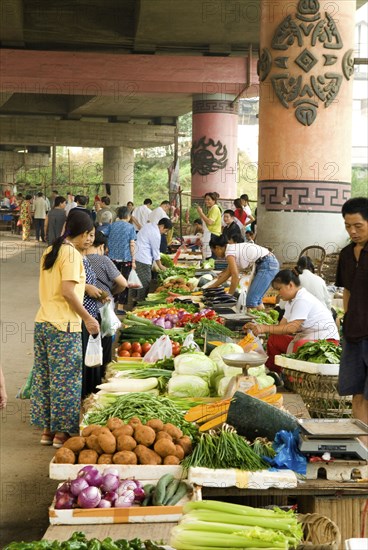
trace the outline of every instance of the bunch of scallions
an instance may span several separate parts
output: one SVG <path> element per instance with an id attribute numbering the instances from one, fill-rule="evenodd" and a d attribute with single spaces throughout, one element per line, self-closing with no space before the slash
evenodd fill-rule
<path id="1" fill-rule="evenodd" d="M 230 550 L 251 548 L 256 549 L 261 548 L 271 550 L 286 550 L 298 546 L 303 536 L 302 525 L 297 521 L 297 517 L 292 510 L 286 512 L 277 508 L 273 510 L 255 508 L 229 503 L 209 500 L 205 501 L 189 502 L 184 505 L 184 515 L 178 526 L 174 527 L 171 533 L 170 545 L 177 550 Z"/>

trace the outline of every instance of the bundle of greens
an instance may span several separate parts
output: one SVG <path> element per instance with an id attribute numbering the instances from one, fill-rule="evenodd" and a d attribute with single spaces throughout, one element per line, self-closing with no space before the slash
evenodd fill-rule
<path id="1" fill-rule="evenodd" d="M 172 277 L 183 277 L 187 280 L 190 278 L 195 276 L 195 273 L 196 269 L 194 268 L 188 267 L 184 267 L 172 266 L 174 267 L 169 267 L 164 271 L 159 271 L 158 274 L 158 280 L 161 282 L 165 281 L 167 278 Z"/>
<path id="2" fill-rule="evenodd" d="M 275 310 L 272 309 L 267 312 L 263 310 L 251 309 L 247 311 L 253 316 L 255 321 L 258 323 L 270 325 L 278 323 L 279 313 Z"/>
<path id="3" fill-rule="evenodd" d="M 295 353 L 288 355 L 289 357 L 303 361 L 312 362 L 322 364 L 339 364 L 341 358 L 342 348 L 332 342 L 325 340 L 320 340 L 313 342 L 308 342 L 299 347 Z"/>

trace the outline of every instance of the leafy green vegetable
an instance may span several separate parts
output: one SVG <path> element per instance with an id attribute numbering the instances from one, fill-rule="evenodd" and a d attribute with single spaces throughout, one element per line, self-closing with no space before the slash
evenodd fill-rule
<path id="1" fill-rule="evenodd" d="M 212 258 L 209 259 L 201 261 L 201 268 L 204 269 L 213 270 L 215 267 L 215 260 Z"/>
<path id="2" fill-rule="evenodd" d="M 174 264 L 172 258 L 171 259 L 168 255 L 161 253 L 160 256 L 160 260 L 162 264 L 163 265 L 168 268 L 170 268 L 174 267 Z"/>
<path id="3" fill-rule="evenodd" d="M 256 322 L 269 325 L 276 324 L 278 323 L 279 313 L 275 310 L 272 309 L 267 312 L 262 310 L 253 309 L 249 309 L 248 311 L 254 318 Z"/>
<path id="4" fill-rule="evenodd" d="M 195 276 L 195 274 L 196 268 L 185 267 L 181 267 L 173 266 L 174 267 L 169 267 L 164 271 L 159 271 L 158 274 L 158 278 L 161 283 L 170 277 L 183 277 L 186 281 L 190 278 Z"/>
<path id="5" fill-rule="evenodd" d="M 342 348 L 333 343 L 326 340 L 319 340 L 315 342 L 308 342 L 299 347 L 295 353 L 288 355 L 289 357 L 304 361 L 322 364 L 339 364 L 341 358 Z"/>

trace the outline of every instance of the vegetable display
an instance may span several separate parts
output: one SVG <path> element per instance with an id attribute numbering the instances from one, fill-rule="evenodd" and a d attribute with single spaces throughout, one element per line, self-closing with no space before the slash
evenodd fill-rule
<path id="1" fill-rule="evenodd" d="M 270 325 L 279 323 L 278 322 L 279 315 L 278 311 L 272 309 L 268 311 L 253 309 L 249 309 L 248 312 L 253 316 L 255 321 L 258 323 Z"/>
<path id="2" fill-rule="evenodd" d="M 146 496 L 141 506 L 174 506 L 184 497 L 188 494 L 188 487 L 185 482 L 175 478 L 172 474 L 164 474 L 158 481 L 156 486 L 149 484 L 145 485 L 144 489 Z"/>
<path id="3" fill-rule="evenodd" d="M 184 435 L 181 429 L 169 422 L 163 423 L 160 419 L 152 417 L 149 421 L 144 424 L 136 417 L 131 418 L 127 424 L 118 418 L 114 417 L 109 419 L 105 427 L 92 424 L 83 429 L 82 435 L 68 439 L 61 448 L 56 451 L 54 459 L 55 463 L 82 464 L 147 464 L 154 465 L 165 464 L 178 465 L 181 461 L 191 450 L 192 446 L 190 437 Z"/>
<path id="4" fill-rule="evenodd" d="M 88 540 L 83 532 L 74 532 L 68 540 L 63 542 L 46 540 L 30 542 L 13 542 L 5 546 L 3 550 L 164 550 L 164 548 L 150 540 L 142 541 L 137 538 L 131 540 L 121 539 L 114 541 L 109 537 L 99 540 L 95 538 Z"/>
<path id="5" fill-rule="evenodd" d="M 299 347 L 295 353 L 288 355 L 288 357 L 304 361 L 322 364 L 339 364 L 341 359 L 342 347 L 326 340 L 319 340 L 315 342 L 308 342 Z"/>
<path id="6" fill-rule="evenodd" d="M 207 549 L 220 550 L 240 548 L 262 548 L 287 550 L 292 547 L 297 547 L 303 536 L 302 526 L 298 523 L 297 518 L 293 511 L 286 512 L 277 508 L 273 510 L 262 509 L 228 503 L 206 500 L 208 501 L 189 502 L 184 505 L 184 515 L 178 526 L 173 528 L 170 543 L 176 550 L 203 550 Z"/>
<path id="7" fill-rule="evenodd" d="M 264 469 L 268 469 L 270 466 L 257 455 L 243 437 L 239 436 L 233 429 L 227 427 L 222 429 L 219 433 L 211 434 L 206 433 L 202 434 L 193 452 L 184 459 L 182 463 L 183 468 L 188 469 L 191 467 L 200 467 L 216 469 L 224 469 L 233 468 L 242 470 L 253 471 Z"/>
<path id="8" fill-rule="evenodd" d="M 97 407 L 89 411 L 83 419 L 83 425 L 94 424 L 105 426 L 110 418 L 116 417 L 120 419 L 124 422 L 130 421 L 133 417 L 138 417 L 144 424 L 155 417 L 165 423 L 169 422 L 181 429 L 184 434 L 193 437 L 197 435 L 198 430 L 192 423 L 185 421 L 182 413 L 182 409 L 169 398 L 160 396 L 156 397 L 148 394 L 136 393 L 132 393 L 126 395 L 120 396 L 112 403 L 103 407 Z"/>

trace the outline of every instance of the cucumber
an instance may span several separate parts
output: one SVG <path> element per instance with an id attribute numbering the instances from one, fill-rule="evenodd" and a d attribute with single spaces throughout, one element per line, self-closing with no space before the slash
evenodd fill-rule
<path id="1" fill-rule="evenodd" d="M 152 498 L 152 495 L 155 488 L 154 485 L 150 484 L 148 484 L 143 487 L 145 494 L 145 498 L 142 503 L 142 506 L 147 506 L 149 505 Z"/>
<path id="2" fill-rule="evenodd" d="M 177 490 L 180 483 L 180 480 L 176 479 L 173 479 L 168 486 L 166 492 L 163 502 L 164 507 L 168 501 L 173 497 Z"/>
<path id="3" fill-rule="evenodd" d="M 174 495 L 167 501 L 166 506 L 172 506 L 176 504 L 187 494 L 188 490 L 188 488 L 185 482 L 181 481 Z"/>
<path id="4" fill-rule="evenodd" d="M 166 491 L 169 484 L 174 480 L 174 476 L 171 474 L 166 474 L 160 478 L 158 482 L 154 491 L 153 500 L 153 505 L 158 506 L 162 506 L 165 496 Z"/>
<path id="5" fill-rule="evenodd" d="M 148 327 L 152 327 L 153 325 L 152 321 L 149 320 L 135 315 L 131 313 L 128 313 L 126 317 L 127 320 L 136 322 L 137 323 L 148 326 Z"/>

